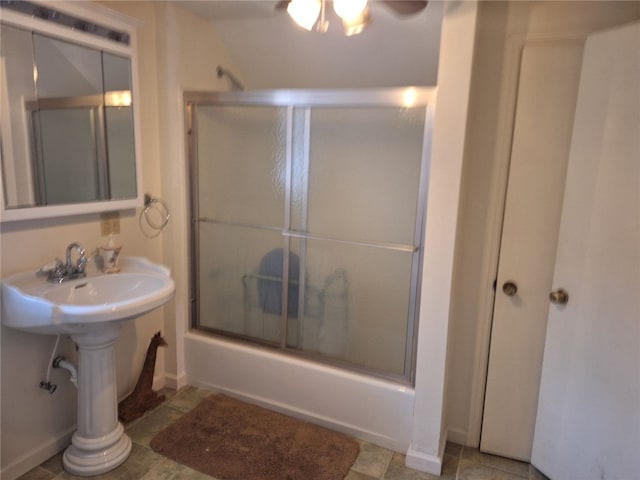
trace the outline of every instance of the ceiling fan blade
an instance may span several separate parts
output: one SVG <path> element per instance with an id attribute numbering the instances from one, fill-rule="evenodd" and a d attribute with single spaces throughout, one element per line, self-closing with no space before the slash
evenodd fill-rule
<path id="1" fill-rule="evenodd" d="M 383 3 L 392 10 L 399 15 L 409 15 L 417 13 L 421 11 L 427 7 L 428 1 L 426 0 L 382 0 L 381 4 Z"/>

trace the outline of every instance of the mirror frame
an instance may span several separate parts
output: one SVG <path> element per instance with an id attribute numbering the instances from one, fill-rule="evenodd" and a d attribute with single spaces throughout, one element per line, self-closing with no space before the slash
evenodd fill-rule
<path id="1" fill-rule="evenodd" d="M 88 5 L 77 2 L 59 1 L 39 1 L 33 2 L 48 8 L 92 21 L 129 34 L 130 42 L 126 45 L 35 17 L 29 16 L 2 8 L 2 23 L 51 36 L 78 44 L 129 58 L 131 63 L 131 78 L 134 136 L 136 180 L 136 197 L 131 199 L 105 200 L 92 202 L 18 208 L 7 208 L 5 200 L 3 174 L 0 167 L 0 222 L 6 222 L 68 216 L 122 210 L 133 209 L 143 206 L 141 149 L 140 132 L 140 115 L 136 28 L 141 25 L 140 21 L 93 3 Z"/>

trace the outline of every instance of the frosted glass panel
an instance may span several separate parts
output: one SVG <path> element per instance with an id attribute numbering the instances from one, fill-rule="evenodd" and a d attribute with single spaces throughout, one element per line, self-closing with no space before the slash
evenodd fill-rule
<path id="1" fill-rule="evenodd" d="M 104 108 L 107 147 L 110 194 L 110 198 L 115 199 L 134 198 L 137 192 L 135 150 L 133 107 L 125 101 L 111 105 L 107 104 Z M 102 52 L 104 84 L 105 92 L 128 92 L 131 96 L 131 86 L 130 59 Z"/>
<path id="2" fill-rule="evenodd" d="M 193 223 L 198 242 L 197 327 L 267 345 L 308 358 L 409 383 L 412 373 L 412 355 L 421 240 L 415 220 L 425 212 L 420 202 L 425 128 L 426 107 L 406 108 L 390 106 L 383 97 L 372 96 L 372 106 L 329 106 L 326 95 L 319 95 L 320 105 L 313 102 L 314 93 L 294 105 L 273 107 L 274 96 L 256 106 L 227 104 L 236 98 L 235 94 L 215 96 L 222 105 L 193 105 L 197 163 L 192 180 L 198 189 L 197 220 Z"/>
<path id="3" fill-rule="evenodd" d="M 311 110 L 307 228 L 310 233 L 341 239 L 413 244 L 423 143 L 425 108 L 406 109 L 398 108 L 351 108 L 315 108 Z"/>
<path id="4" fill-rule="evenodd" d="M 135 145 L 133 123 L 133 112 L 131 107 L 105 107 L 104 111 L 106 128 L 108 133 L 106 137 L 108 157 L 109 171 L 110 198 L 117 199 L 132 198 L 136 196 L 137 186 L 136 182 Z"/>
<path id="5" fill-rule="evenodd" d="M 274 282 L 259 283 L 261 278 L 269 277 L 273 271 L 261 272 L 260 267 L 265 255 L 283 245 L 280 233 L 241 227 L 201 223 L 199 229 L 200 255 L 199 288 L 200 292 L 199 317 L 199 326 L 214 329 L 275 343 L 280 343 L 281 321 L 282 323 L 281 302 L 274 301 L 274 292 L 282 292 L 281 284 Z M 282 268 L 279 271 L 281 277 Z"/>
<path id="6" fill-rule="evenodd" d="M 45 196 L 48 204 L 61 204 L 99 200 L 96 140 L 94 110 L 87 108 L 68 108 L 70 109 L 44 110 L 33 113 L 39 127 L 39 150 L 42 156 Z"/>
<path id="7" fill-rule="evenodd" d="M 310 109 L 306 108 L 297 108 L 293 110 L 292 142 L 291 183 L 291 194 L 290 198 L 291 206 L 291 227 L 293 230 L 306 231 L 307 223 L 307 208 L 308 188 L 309 166 L 308 162 L 309 132 L 308 127 L 309 121 Z"/>
<path id="8" fill-rule="evenodd" d="M 104 88 L 105 92 L 116 91 L 131 91 L 131 68 L 130 61 L 128 58 L 103 52 L 102 55 L 102 66 L 104 81 Z"/>
<path id="9" fill-rule="evenodd" d="M 202 106 L 197 108 L 198 152 L 199 215 L 219 221 L 256 225 L 282 226 L 285 183 L 286 123 L 286 109 L 274 107 L 250 107 Z"/>
<path id="10" fill-rule="evenodd" d="M 348 362 L 364 368 L 394 375 L 404 375 L 412 259 L 411 253 L 324 241 L 294 241 L 294 251 L 304 259 L 302 266 L 305 283 L 303 316 L 288 333 L 288 346 Z"/>

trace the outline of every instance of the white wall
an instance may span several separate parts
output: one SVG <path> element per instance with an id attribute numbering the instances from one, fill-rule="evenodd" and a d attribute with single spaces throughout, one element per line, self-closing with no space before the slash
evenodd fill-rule
<path id="1" fill-rule="evenodd" d="M 640 3 L 636 2 L 480 2 L 470 106 L 462 182 L 462 191 L 456 247 L 448 370 L 450 375 L 447 393 L 447 422 L 450 440 L 478 446 L 493 296 L 492 284 L 495 277 L 510 147 L 510 141 L 520 49 L 524 42 L 542 42 L 562 38 L 584 38 L 588 32 L 629 22 L 640 17 Z"/>
<path id="2" fill-rule="evenodd" d="M 445 417 L 447 376 L 451 374 L 447 364 L 447 357 L 452 302 L 454 255 L 461 187 L 462 164 L 465 142 L 477 15 L 477 2 L 446 2 L 444 11 L 441 42 L 441 52 L 438 75 L 438 96 L 435 119 L 426 221 L 424 265 L 423 269 L 415 387 L 415 399 L 412 440 L 406 459 L 407 466 L 436 474 L 440 473 L 447 435 Z"/>
<path id="3" fill-rule="evenodd" d="M 327 11 L 329 26 L 327 33 L 307 32 L 293 23 L 285 10 L 274 10 L 274 2 L 255 0 L 239 2 L 210 2 L 181 0 L 181 4 L 200 14 L 211 16 L 213 27 L 229 50 L 244 77 L 247 87 L 253 89 L 292 88 L 368 88 L 419 85 L 436 85 L 439 44 L 443 2 L 432 0 L 424 11 L 404 16 L 398 15 L 382 2 L 369 2 L 372 24 L 361 34 L 349 37 L 344 36 L 341 21 L 328 3 Z"/>

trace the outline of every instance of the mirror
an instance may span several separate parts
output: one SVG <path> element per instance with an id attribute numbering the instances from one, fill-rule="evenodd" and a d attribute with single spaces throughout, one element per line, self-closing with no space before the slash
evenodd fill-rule
<path id="1" fill-rule="evenodd" d="M 34 218 L 34 214 L 16 215 L 17 212 L 40 210 L 44 207 L 79 206 L 103 202 L 104 208 L 94 206 L 91 211 L 135 207 L 118 201 L 139 199 L 132 94 L 132 76 L 131 59 L 127 56 L 23 28 L 19 26 L 2 23 L 0 27 L 0 114 L 2 133 L 0 148 L 3 188 L 3 220 Z M 82 213 L 81 208 L 69 213 Z"/>

